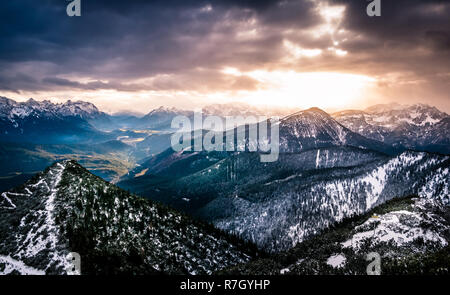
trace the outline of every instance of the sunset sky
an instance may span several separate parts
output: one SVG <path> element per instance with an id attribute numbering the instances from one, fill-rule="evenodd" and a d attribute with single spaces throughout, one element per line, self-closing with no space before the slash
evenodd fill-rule
<path id="1" fill-rule="evenodd" d="M 65 0 L 15 0 L 0 2 L 0 95 L 22 101 L 32 97 L 39 100 L 48 99 L 59 103 L 68 99 L 90 101 L 103 110 L 110 112 L 125 110 L 144 112 L 161 105 L 192 109 L 207 104 L 237 101 L 258 104 L 304 108 L 316 106 L 332 111 L 347 108 L 360 108 L 379 103 L 394 102 L 410 104 L 419 102 L 433 105 L 450 113 L 450 1 L 438 0 L 382 0 L 382 17 L 369 17 L 366 13 L 367 0 L 300 0 L 296 1 L 244 0 L 191 1 L 187 0 L 142 1 L 82 0 L 82 17 L 67 17 Z"/>

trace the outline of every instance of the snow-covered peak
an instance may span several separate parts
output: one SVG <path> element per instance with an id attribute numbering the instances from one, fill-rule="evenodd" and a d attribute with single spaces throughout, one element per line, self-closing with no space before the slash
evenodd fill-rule
<path id="1" fill-rule="evenodd" d="M 13 100 L 5 97 L 1 97 L 0 95 L 0 106 L 9 105 L 14 105 L 17 103 Z"/>
<path id="2" fill-rule="evenodd" d="M 251 105 L 240 102 L 233 102 L 235 103 L 215 104 L 208 105 L 203 108 L 204 113 L 223 117 L 230 116 L 257 116 L 264 115 L 264 113 Z"/>
<path id="3" fill-rule="evenodd" d="M 440 111 L 436 108 L 425 104 L 403 105 L 397 104 L 390 104 L 388 105 L 379 105 L 371 107 L 365 110 L 366 114 L 365 117 L 367 121 L 372 124 L 392 129 L 397 127 L 400 124 L 404 124 L 404 123 L 416 126 L 430 126 L 437 123 L 449 115 Z"/>
<path id="4" fill-rule="evenodd" d="M 285 117 L 283 120 L 287 120 L 293 118 L 295 118 L 303 116 L 309 116 L 307 115 L 314 116 L 319 116 L 323 118 L 331 118 L 331 117 L 328 113 L 321 109 L 317 107 L 313 107 L 308 109 L 299 111 L 290 115 Z"/>
<path id="5" fill-rule="evenodd" d="M 297 139 L 302 138 L 314 138 L 318 139 L 322 136 L 329 136 L 329 139 L 335 140 L 341 142 L 345 142 L 345 135 L 346 131 L 344 127 L 337 122 L 328 114 L 324 111 L 318 108 L 311 108 L 306 110 L 295 113 L 282 119 L 280 126 L 285 132 L 293 134 Z"/>
<path id="6" fill-rule="evenodd" d="M 364 111 L 358 110 L 343 110 L 345 111 L 341 111 L 333 113 L 332 116 L 336 118 L 342 117 L 351 118 L 364 118 L 364 116 L 368 115 L 368 113 Z"/>
<path id="7" fill-rule="evenodd" d="M 168 114 L 181 113 L 186 112 L 182 110 L 174 107 L 169 107 L 161 106 L 155 109 L 154 109 L 147 114 L 147 116 L 158 114 Z"/>
<path id="8" fill-rule="evenodd" d="M 82 101 L 77 101 L 73 102 L 69 100 L 64 103 L 53 103 L 49 100 L 37 101 L 31 98 L 24 102 L 18 102 L 4 97 L 0 97 L 0 116 L 9 119 L 12 123 L 17 119 L 23 119 L 30 116 L 37 117 L 62 117 L 75 116 L 87 119 L 91 119 L 105 114 L 98 110 L 96 106 L 91 103 Z"/>
<path id="9" fill-rule="evenodd" d="M 347 110 L 331 114 L 337 121 L 349 129 L 366 137 L 399 147 L 404 147 L 412 149 L 423 149 L 428 150 L 429 144 L 435 139 L 439 139 L 441 145 L 446 145 L 449 139 L 446 135 L 445 122 L 450 117 L 446 113 L 441 111 L 434 107 L 424 104 L 405 105 L 395 104 L 389 104 L 387 105 L 378 105 L 368 108 L 363 111 Z M 433 135 L 434 139 L 430 136 Z"/>
<path id="10" fill-rule="evenodd" d="M 87 102 L 81 101 L 77 101 L 73 102 L 69 99 L 68 101 L 61 105 L 59 109 L 60 113 L 66 116 L 79 116 L 83 118 L 88 118 L 97 116 L 101 114 L 101 113 L 94 104 Z"/>
<path id="11" fill-rule="evenodd" d="M 31 106 L 39 105 L 39 102 L 33 99 L 34 98 L 30 98 L 26 101 L 26 105 L 27 104 Z"/>
<path id="12" fill-rule="evenodd" d="M 400 110 L 405 108 L 407 106 L 397 103 L 390 103 L 386 104 L 380 104 L 374 105 L 369 107 L 364 110 L 365 111 L 369 113 L 379 113 L 386 112 L 394 110 Z"/>
<path id="13" fill-rule="evenodd" d="M 392 154 L 392 148 L 381 142 L 371 139 L 351 130 L 337 121 L 326 112 L 318 108 L 311 108 L 306 110 L 298 112 L 282 119 L 280 123 L 280 151 L 285 152 L 298 152 L 310 149 L 334 146 L 351 146 L 364 149 L 374 150 L 389 154 Z"/>

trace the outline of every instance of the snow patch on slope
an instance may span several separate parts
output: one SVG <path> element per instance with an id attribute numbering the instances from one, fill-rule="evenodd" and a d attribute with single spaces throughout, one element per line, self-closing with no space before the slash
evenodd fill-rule
<path id="1" fill-rule="evenodd" d="M 334 255 L 333 255 L 328 258 L 326 263 L 334 268 L 341 268 L 345 265 L 346 261 L 346 257 L 344 255 L 340 254 L 336 254 Z"/>
<path id="2" fill-rule="evenodd" d="M 421 197 L 430 199 L 435 198 L 439 199 L 445 204 L 450 204 L 450 200 L 449 187 L 450 179 L 449 168 L 438 168 L 434 174 L 427 176 L 425 184 L 420 188 L 419 192 L 419 196 Z"/>
<path id="3" fill-rule="evenodd" d="M 19 228 L 23 228 L 28 229 L 24 235 L 20 229 L 16 237 L 20 242 L 20 246 L 15 256 L 22 259 L 34 257 L 39 254 L 48 251 L 49 263 L 45 266 L 43 272 L 52 266 L 59 268 L 67 269 L 70 264 L 67 260 L 66 256 L 68 252 L 66 251 L 58 250 L 59 238 L 60 235 L 58 227 L 56 226 L 53 214 L 55 206 L 55 199 L 57 192 L 57 186 L 61 180 L 62 174 L 65 168 L 63 164 L 59 163 L 49 171 L 50 178 L 45 179 L 41 178 L 33 187 L 44 186 L 47 191 L 47 195 L 42 198 L 45 200 L 44 206 L 45 210 L 32 210 L 21 219 Z M 27 219 L 36 220 L 40 221 L 31 224 L 27 222 Z"/>
<path id="4" fill-rule="evenodd" d="M 15 209 L 16 207 L 15 205 L 8 196 L 7 197 L 8 192 L 5 192 L 1 194 L 1 195 L 7 203 L 9 203 L 10 206 L 6 207 L 5 206 L 1 206 L 0 208 L 7 209 Z"/>
<path id="5" fill-rule="evenodd" d="M 45 275 L 45 272 L 41 270 L 28 266 L 21 261 L 16 260 L 12 258 L 9 256 L 4 256 L 0 255 L 0 264 L 4 264 L 4 268 L 1 272 L 0 270 L 0 275 L 6 275 L 10 274 L 15 271 L 16 271 L 23 275 Z"/>
<path id="6" fill-rule="evenodd" d="M 388 243 L 390 242 L 399 247 L 405 246 L 420 238 L 425 242 L 432 242 L 437 243 L 442 247 L 448 244 L 445 238 L 441 236 L 439 232 L 434 229 L 445 227 L 437 216 L 420 214 L 420 212 L 413 212 L 405 210 L 400 210 L 391 212 L 378 216 L 370 218 L 361 225 L 355 228 L 356 233 L 348 240 L 340 244 L 345 248 L 352 248 L 357 252 L 368 239 L 371 244 L 378 244 L 383 242 Z M 416 207 L 419 208 L 424 205 L 424 201 L 416 201 Z M 434 226 L 428 228 L 423 226 L 425 224 L 431 224 Z"/>
<path id="7" fill-rule="evenodd" d="M 401 165 L 410 166 L 424 158 L 425 153 L 413 154 L 408 153 L 404 153 L 393 159 L 386 164 L 376 169 L 364 177 L 359 181 L 369 183 L 372 189 L 370 194 L 368 193 L 366 201 L 366 210 L 368 210 L 374 206 L 377 202 L 384 188 L 390 171 L 396 168 L 396 166 Z"/>

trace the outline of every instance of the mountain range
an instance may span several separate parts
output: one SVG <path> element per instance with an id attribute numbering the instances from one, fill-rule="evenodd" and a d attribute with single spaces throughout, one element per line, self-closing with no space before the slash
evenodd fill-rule
<path id="1" fill-rule="evenodd" d="M 324 134 L 317 134 L 318 138 L 314 145 L 320 145 L 321 135 L 340 141 L 348 140 L 352 144 L 355 134 L 348 135 L 349 130 L 363 137 L 365 141 L 372 140 L 372 146 L 377 141 L 383 143 L 398 152 L 409 149 L 449 154 L 449 126 L 450 120 L 449 115 L 425 104 L 409 105 L 390 104 L 373 106 L 364 110 L 345 110 L 328 115 L 316 107 L 285 116 L 288 112 L 284 109 L 271 109 L 239 103 L 232 104 L 213 104 L 203 108 L 204 115 L 215 115 L 223 118 L 227 116 L 267 116 L 276 115 L 281 116 L 283 123 L 293 126 L 297 124 L 295 128 L 286 132 L 287 140 L 295 141 L 299 134 L 304 139 L 314 137 L 315 128 L 328 128 Z M 115 139 L 122 135 L 119 129 L 136 130 L 152 130 L 173 132 L 171 122 L 174 117 L 180 115 L 193 118 L 193 111 L 166 107 L 159 107 L 140 117 L 129 114 L 110 115 L 100 111 L 91 103 L 80 101 L 73 102 L 69 100 L 59 104 L 48 101 L 39 102 L 31 99 L 25 102 L 19 102 L 0 96 L 0 140 L 11 142 L 54 143 L 68 143 L 97 142 Z M 307 116 L 315 111 L 315 116 Z M 295 132 L 289 135 L 290 131 Z"/>
<path id="2" fill-rule="evenodd" d="M 88 121 L 95 118 L 105 116 L 94 105 L 84 102 L 74 102 L 68 101 L 62 104 L 55 104 L 48 101 L 38 102 L 32 99 L 19 103 L 1 96 L 0 101 L 0 140 L 8 142 L 47 143 L 66 143 L 93 142 L 101 140 L 108 140 L 109 136 L 93 127 Z"/>
<path id="3" fill-rule="evenodd" d="M 279 124 L 279 156 L 276 162 L 261 162 L 259 153 L 246 151 L 175 151 L 170 147 L 172 117 L 179 115 L 192 116 L 192 112 L 171 108 L 157 108 L 141 118 L 131 115 L 108 115 L 87 102 L 68 102 L 60 104 L 30 100 L 21 104 L 2 97 L 0 101 L 1 138 L 0 159 L 1 164 L 0 187 L 5 190 L 0 199 L 0 235 L 0 273 L 65 273 L 67 253 L 79 252 L 85 261 L 85 273 L 182 273 L 199 274 L 222 273 L 284 274 L 336 273 L 340 274 L 363 273 L 362 262 L 367 249 L 378 250 L 388 263 L 387 272 L 412 273 L 424 262 L 430 263 L 430 273 L 438 272 L 439 260 L 448 259 L 449 223 L 450 116 L 428 105 L 378 105 L 362 110 L 349 110 L 331 114 L 317 108 L 299 111 L 269 124 Z M 206 113 L 220 116 L 261 114 L 261 109 L 246 110 L 243 105 L 227 106 L 214 105 L 204 108 Z M 247 126 L 237 132 L 244 132 L 245 146 L 251 145 Z M 412 259 L 408 266 L 401 265 L 402 259 Z M 226 137 L 225 132 L 217 131 L 216 135 Z M 371 227 L 376 229 L 371 236 L 367 233 Z"/>
<path id="4" fill-rule="evenodd" d="M 440 111 L 434 107 L 422 104 L 408 106 L 404 106 L 396 104 L 379 105 L 368 108 L 363 111 L 358 111 L 352 110 L 339 112 L 332 115 L 336 120 L 351 130 L 371 139 L 377 140 L 401 149 L 410 149 L 444 153 L 446 154 L 450 153 L 449 146 L 449 124 L 450 120 L 448 114 Z"/>

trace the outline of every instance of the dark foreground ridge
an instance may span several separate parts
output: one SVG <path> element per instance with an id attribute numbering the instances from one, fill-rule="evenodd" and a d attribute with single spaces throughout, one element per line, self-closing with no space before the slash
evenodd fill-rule
<path id="1" fill-rule="evenodd" d="M 256 255 L 256 248 L 220 231 L 208 224 L 195 221 L 169 208 L 133 195 L 95 176 L 74 161 L 64 161 L 55 164 L 38 174 L 22 186 L 2 194 L 0 198 L 0 274 L 66 274 L 70 264 L 67 255 L 72 251 L 81 254 L 81 274 L 151 274 L 155 273 L 176 274 L 209 274 L 222 268 L 247 261 Z"/>

